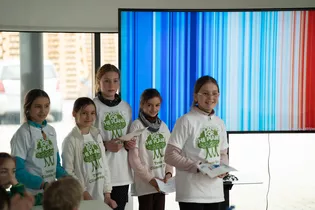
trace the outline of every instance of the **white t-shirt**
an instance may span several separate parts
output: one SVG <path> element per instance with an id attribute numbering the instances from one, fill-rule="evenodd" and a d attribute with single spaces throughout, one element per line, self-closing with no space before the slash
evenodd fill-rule
<path id="1" fill-rule="evenodd" d="M 127 134 L 130 126 L 132 117 L 131 108 L 125 101 L 121 101 L 117 106 L 111 107 L 104 104 L 96 97 L 93 99 L 97 108 L 97 118 L 95 124 L 96 127 L 99 128 L 103 141 L 109 141 L 120 137 Z M 117 153 L 106 151 L 106 155 L 108 160 L 109 166 L 111 173 L 111 180 L 112 186 L 121 186 L 131 184 L 133 181 L 132 172 L 128 162 L 128 154 L 126 149 L 122 147 Z"/>
<path id="2" fill-rule="evenodd" d="M 41 129 L 30 125 L 27 123 L 23 123 L 14 135 L 11 140 L 11 152 L 12 156 L 17 156 L 25 160 L 25 167 L 28 172 L 34 175 L 42 177 L 45 182 L 53 182 L 56 178 L 57 154 L 58 150 L 55 129 L 51 126 L 47 124 L 43 129 L 43 130 L 46 135 L 46 140 L 44 140 L 41 131 Z M 33 194 L 37 194 L 43 190 L 26 189 Z"/>
<path id="3" fill-rule="evenodd" d="M 182 150 L 182 155 L 194 161 L 199 161 L 220 162 L 220 151 L 228 148 L 227 137 L 224 122 L 218 117 L 214 115 L 210 116 L 205 115 L 193 109 L 191 111 L 177 120 L 173 131 L 169 140 L 169 144 L 177 147 Z M 176 168 L 176 201 L 181 202 L 208 203 L 215 203 L 224 201 L 223 184 L 222 179 L 218 178 L 211 179 L 211 178 L 201 173 L 191 173 L 187 171 L 181 171 Z"/>
<path id="4" fill-rule="evenodd" d="M 162 121 L 159 131 L 153 133 L 148 130 L 144 131 L 137 139 L 136 147 L 138 148 L 139 152 L 139 157 L 141 162 L 151 174 L 153 176 L 159 178 L 164 179 L 166 171 L 166 165 L 164 159 L 166 146 L 170 136 L 170 132 L 166 124 Z M 158 192 L 155 189 L 155 188 L 146 181 L 142 179 L 135 174 L 134 177 L 134 183 L 132 187 L 133 195 L 138 196 L 145 195 Z M 138 119 L 131 124 L 130 131 L 131 132 L 135 131 L 139 129 L 143 129 L 144 127 L 141 121 Z"/>
<path id="5" fill-rule="evenodd" d="M 102 152 L 100 147 L 94 140 L 91 134 L 86 134 L 88 135 L 83 135 L 84 140 L 83 151 L 82 149 L 83 158 L 83 162 L 84 168 L 83 166 L 84 173 L 87 179 L 88 184 L 87 186 L 87 190 L 93 198 L 93 199 L 98 200 L 104 200 L 104 184 L 105 174 L 103 169 L 104 165 L 102 158 Z"/>

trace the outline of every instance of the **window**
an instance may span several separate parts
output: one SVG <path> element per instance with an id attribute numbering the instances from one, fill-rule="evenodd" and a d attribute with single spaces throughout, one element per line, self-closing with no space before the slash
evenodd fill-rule
<path id="1" fill-rule="evenodd" d="M 19 95 L 20 88 L 19 81 L 14 81 L 14 79 L 18 79 L 20 73 L 19 69 L 15 69 L 12 73 L 8 71 L 8 67 L 4 64 L 10 61 L 19 61 L 19 52 L 20 54 L 19 45 L 19 32 L 0 32 L 0 105 L 0 118 L 1 148 L 1 152 L 10 152 L 10 141 L 14 132 L 17 130 L 18 126 L 17 124 L 19 121 L 20 99 L 18 93 Z M 9 80 L 13 79 L 12 81 Z"/>
<path id="2" fill-rule="evenodd" d="M 101 65 L 108 63 L 110 63 L 116 66 L 117 67 L 119 67 L 118 58 L 118 50 L 119 52 L 118 43 L 118 34 L 116 33 L 108 33 L 104 34 L 105 33 L 101 34 Z"/>
<path id="3" fill-rule="evenodd" d="M 1 80 L 20 80 L 20 66 L 18 65 L 7 65 L 2 67 L 2 71 L 0 68 L 0 75 Z M 56 73 L 54 67 L 51 65 L 45 65 L 44 68 L 44 77 L 45 79 L 56 78 Z"/>
<path id="4" fill-rule="evenodd" d="M 94 76 L 93 59 L 92 54 L 93 48 L 92 44 L 93 34 L 89 33 L 43 33 L 44 63 L 44 88 L 51 99 L 51 108 L 50 113 L 47 119 L 52 126 L 56 129 L 59 149 L 61 150 L 62 141 L 71 130 L 74 125 L 74 121 L 71 113 L 74 100 L 79 97 L 84 96 L 92 97 L 92 79 Z M 1 119 L 0 131 L 3 135 L 1 140 L 3 144 L 1 151 L 10 152 L 10 141 L 14 133 L 20 125 L 20 112 L 21 108 L 20 99 L 20 89 L 20 40 L 18 32 L 0 32 L 0 100 L 1 104 L 0 111 L 0 121 Z"/>
<path id="5" fill-rule="evenodd" d="M 44 47 L 44 59 L 52 64 L 57 74 L 57 77 L 59 89 L 56 93 L 47 90 L 47 92 L 51 98 L 51 124 L 55 129 L 57 133 L 59 151 L 62 151 L 62 143 L 64 139 L 72 129 L 75 124 L 72 114 L 71 115 L 74 102 L 78 97 L 93 97 L 92 90 L 92 81 L 94 76 L 93 59 L 93 41 L 94 35 L 90 33 L 43 33 Z M 53 89 L 53 87 L 49 87 L 49 81 L 45 80 L 45 88 Z M 55 108 L 52 108 L 53 104 L 55 104 Z"/>

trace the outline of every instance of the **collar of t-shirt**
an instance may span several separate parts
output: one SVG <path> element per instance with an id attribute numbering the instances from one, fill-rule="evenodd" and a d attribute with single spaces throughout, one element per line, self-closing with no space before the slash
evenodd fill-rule
<path id="1" fill-rule="evenodd" d="M 72 136 L 73 135 L 77 138 L 83 140 L 83 136 L 81 132 L 81 131 L 77 125 L 73 128 L 72 132 Z M 96 138 L 97 140 L 97 138 L 99 134 L 99 130 L 93 126 L 91 126 L 89 132 L 95 140 Z"/>
<path id="2" fill-rule="evenodd" d="M 29 120 L 28 119 L 28 124 L 34 127 L 38 128 L 42 128 L 46 126 L 47 125 L 47 121 L 45 120 L 41 123 L 43 124 L 39 124 L 33 121 Z"/>
<path id="3" fill-rule="evenodd" d="M 216 111 L 212 110 L 211 113 L 206 112 L 202 110 L 197 106 L 194 106 L 193 109 L 197 112 L 203 115 L 209 116 L 211 118 L 214 116 L 215 112 Z"/>
<path id="4" fill-rule="evenodd" d="M 114 100 L 109 100 L 103 97 L 102 93 L 99 91 L 97 94 L 98 99 L 104 104 L 110 107 L 113 107 L 118 105 L 121 101 L 121 99 L 119 95 L 117 94 L 115 94 L 115 96 Z"/>

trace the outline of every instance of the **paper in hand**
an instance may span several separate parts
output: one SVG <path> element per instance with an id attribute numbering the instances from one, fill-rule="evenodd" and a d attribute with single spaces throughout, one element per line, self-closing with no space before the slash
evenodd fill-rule
<path id="1" fill-rule="evenodd" d="M 135 137 L 136 137 L 142 134 L 148 127 L 141 129 L 135 131 L 131 133 L 129 133 L 125 135 L 118 138 L 119 140 L 124 141 L 128 141 Z"/>
<path id="2" fill-rule="evenodd" d="M 170 193 L 175 192 L 175 177 L 171 177 L 173 178 L 168 179 L 167 183 L 165 183 L 162 181 L 158 179 L 156 179 L 157 183 L 159 188 L 162 193 Z"/>
<path id="3" fill-rule="evenodd" d="M 231 171 L 237 171 L 236 169 L 225 164 L 215 165 L 216 164 L 207 163 L 203 163 L 198 166 L 198 168 L 202 173 L 207 175 L 211 178 L 214 178 L 220 175 L 227 173 Z"/>

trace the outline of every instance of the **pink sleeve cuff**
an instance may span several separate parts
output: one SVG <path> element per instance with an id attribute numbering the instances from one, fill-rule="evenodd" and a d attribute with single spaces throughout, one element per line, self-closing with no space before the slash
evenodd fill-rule
<path id="1" fill-rule="evenodd" d="M 165 174 L 170 173 L 172 174 L 172 177 L 174 172 L 173 171 L 173 166 L 172 166 L 168 164 L 167 165 L 166 163 Z"/>
<path id="2" fill-rule="evenodd" d="M 147 182 L 151 182 L 149 181 L 155 177 L 150 173 L 148 168 L 147 168 L 142 164 L 140 159 L 139 156 L 138 148 L 134 148 L 130 150 L 129 149 L 128 156 L 129 162 L 131 167 L 134 171 L 136 175 Z"/>
<path id="3" fill-rule="evenodd" d="M 200 162 L 201 161 L 194 161 L 181 155 L 182 151 L 182 150 L 175 146 L 170 144 L 168 144 L 166 149 L 165 156 L 165 162 L 171 166 L 173 166 L 179 170 L 188 171 L 192 173 L 197 173 L 198 166 Z"/>

